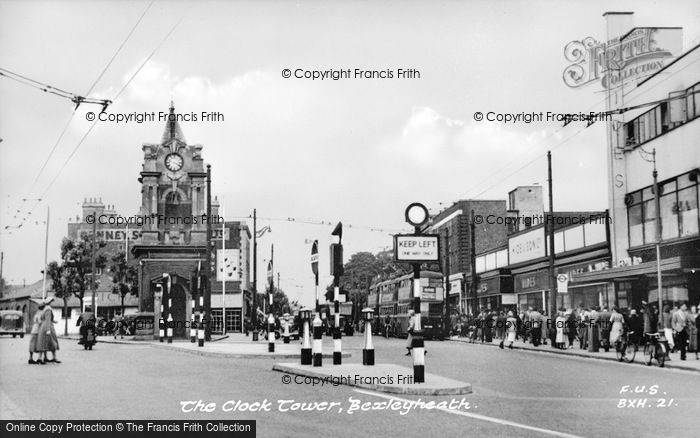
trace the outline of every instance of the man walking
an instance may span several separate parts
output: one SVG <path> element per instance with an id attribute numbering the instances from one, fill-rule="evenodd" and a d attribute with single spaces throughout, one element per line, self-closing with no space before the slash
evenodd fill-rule
<path id="1" fill-rule="evenodd" d="M 541 319 L 542 315 L 537 311 L 530 307 L 529 310 L 529 319 L 531 330 L 532 344 L 536 347 L 540 345 L 541 337 Z"/>
<path id="2" fill-rule="evenodd" d="M 683 304 L 680 309 L 673 314 L 671 324 L 675 334 L 676 340 L 676 346 L 680 352 L 680 359 L 684 361 L 686 360 L 686 355 L 688 340 L 688 326 L 689 322 L 687 316 L 687 308 L 686 304 Z"/>

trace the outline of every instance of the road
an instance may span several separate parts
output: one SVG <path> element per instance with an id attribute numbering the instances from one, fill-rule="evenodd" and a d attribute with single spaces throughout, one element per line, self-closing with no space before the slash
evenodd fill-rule
<path id="1" fill-rule="evenodd" d="M 550 354 L 503 350 L 483 345 L 452 342 L 427 342 L 426 371 L 471 383 L 475 392 L 465 396 L 471 408 L 449 411 L 415 409 L 405 414 L 388 410 L 349 413 L 353 401 L 380 402 L 391 396 L 340 386 L 282 383 L 283 374 L 271 370 L 273 360 L 205 357 L 141 345 L 98 344 L 93 351 L 83 351 L 74 341 L 62 340 L 59 357 L 64 363 L 41 366 L 26 364 L 27 339 L 2 338 L 0 342 L 1 419 L 197 419 L 206 420 L 255 419 L 260 437 L 313 436 L 484 436 L 556 436 L 555 432 L 584 437 L 619 435 L 626 436 L 696 436 L 700 409 L 700 373 L 580 358 L 568 358 Z M 376 360 L 411 366 L 411 359 L 404 356 L 404 340 L 375 338 Z M 278 400 L 294 400 L 302 402 L 338 402 L 337 408 L 322 412 L 279 412 Z M 270 412 L 245 413 L 221 412 L 228 400 L 239 400 L 249 403 L 267 401 L 271 403 Z M 198 401 L 217 404 L 214 412 L 182 412 L 180 401 Z M 344 338 L 345 349 L 353 354 L 352 362 L 361 362 L 361 335 Z M 646 399 L 645 407 L 626 407 L 617 407 L 622 399 Z M 461 400 L 462 396 L 421 397 L 424 401 Z M 324 348 L 332 349 L 332 340 L 325 337 Z"/>

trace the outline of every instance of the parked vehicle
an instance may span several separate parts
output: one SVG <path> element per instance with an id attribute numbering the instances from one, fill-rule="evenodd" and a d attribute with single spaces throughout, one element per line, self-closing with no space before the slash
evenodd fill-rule
<path id="1" fill-rule="evenodd" d="M 19 335 L 22 339 L 24 336 L 24 317 L 22 312 L 17 310 L 4 310 L 0 312 L 0 335 L 11 334 L 13 338 Z"/>

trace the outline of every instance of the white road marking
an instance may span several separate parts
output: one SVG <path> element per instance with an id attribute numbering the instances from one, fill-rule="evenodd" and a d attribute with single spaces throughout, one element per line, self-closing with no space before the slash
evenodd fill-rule
<path id="1" fill-rule="evenodd" d="M 502 425 L 529 430 L 549 435 L 565 438 L 582 438 L 581 436 L 569 434 L 552 430 L 531 426 L 510 421 L 473 413 L 442 408 L 435 408 L 435 410 L 439 410 L 451 414 L 472 418 L 479 420 L 490 422 Z M 354 391 L 364 394 L 375 396 L 387 399 L 392 399 L 410 403 L 412 400 L 394 396 L 387 395 L 365 390 L 355 389 Z"/>

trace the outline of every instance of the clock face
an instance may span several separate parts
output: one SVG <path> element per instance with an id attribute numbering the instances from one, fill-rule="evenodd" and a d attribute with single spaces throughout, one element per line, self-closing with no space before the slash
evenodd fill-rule
<path id="1" fill-rule="evenodd" d="M 180 155 L 176 153 L 171 153 L 165 157 L 165 165 L 169 170 L 174 172 L 179 170 L 183 167 L 184 161 Z"/>

